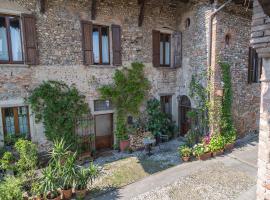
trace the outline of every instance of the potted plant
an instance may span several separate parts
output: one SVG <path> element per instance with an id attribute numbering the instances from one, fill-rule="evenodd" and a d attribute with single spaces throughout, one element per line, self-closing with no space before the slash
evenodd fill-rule
<path id="1" fill-rule="evenodd" d="M 211 157 L 211 153 L 209 147 L 204 145 L 205 144 L 199 143 L 201 144 L 196 144 L 193 148 L 193 154 L 197 159 L 201 160 L 205 160 Z"/>
<path id="2" fill-rule="evenodd" d="M 70 154 L 67 158 L 67 159 L 62 167 L 60 168 L 61 172 L 61 184 L 62 194 L 64 199 L 70 199 L 72 196 L 72 192 L 73 186 L 75 179 L 75 169 L 76 153 L 74 154 Z"/>
<path id="3" fill-rule="evenodd" d="M 53 169 L 51 165 L 48 166 L 48 167 L 42 170 L 42 174 L 41 179 L 40 178 L 42 190 L 44 195 L 47 200 L 60 200 L 61 198 L 61 194 L 58 189 L 59 189 L 59 179 L 57 175 Z"/>
<path id="4" fill-rule="evenodd" d="M 35 200 L 40 200 L 44 199 L 41 197 L 43 197 L 42 193 L 42 189 L 41 184 L 37 181 L 33 183 L 31 187 L 31 192 L 32 198 L 30 199 Z"/>
<path id="5" fill-rule="evenodd" d="M 88 183 L 92 184 L 94 178 L 96 178 L 98 174 L 98 170 L 96 166 L 92 163 L 91 162 L 89 168 L 78 167 L 76 170 L 76 174 L 75 187 L 76 196 L 79 198 L 84 198 L 86 195 Z"/>
<path id="6" fill-rule="evenodd" d="M 217 134 L 213 136 L 212 136 L 210 140 L 209 147 L 211 151 L 213 156 L 218 156 L 223 154 L 224 150 L 224 139 L 222 135 L 218 134 Z"/>
<path id="7" fill-rule="evenodd" d="M 7 173 L 5 174 L 14 175 L 15 161 L 15 159 L 12 153 L 10 152 L 5 152 L 1 160 L 0 161 L 0 169 L 4 170 Z"/>
<path id="8" fill-rule="evenodd" d="M 230 133 L 230 134 L 224 136 L 225 142 L 225 150 L 230 151 L 234 148 L 234 146 L 236 139 L 236 135 L 234 133 Z"/>
<path id="9" fill-rule="evenodd" d="M 185 145 L 186 146 L 182 146 L 178 148 L 179 152 L 180 155 L 183 161 L 185 162 L 189 161 L 191 153 L 192 153 L 192 149 Z"/>
<path id="10" fill-rule="evenodd" d="M 120 143 L 120 148 L 121 152 L 123 152 L 127 150 L 128 150 L 128 149 L 130 146 L 130 141 L 128 135 L 125 135 L 121 138 Z"/>

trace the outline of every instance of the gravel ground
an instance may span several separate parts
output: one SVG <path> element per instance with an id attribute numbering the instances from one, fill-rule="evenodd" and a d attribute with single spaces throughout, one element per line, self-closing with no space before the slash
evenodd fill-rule
<path id="1" fill-rule="evenodd" d="M 113 162 L 126 158 L 132 157 L 136 157 L 139 159 L 146 159 L 156 161 L 160 161 L 165 165 L 176 165 L 180 163 L 179 156 L 177 149 L 180 145 L 184 143 L 182 139 L 183 138 L 179 138 L 174 140 L 164 143 L 163 143 L 159 146 L 153 147 L 152 151 L 150 151 L 154 154 L 149 157 L 150 156 L 147 156 L 145 151 L 136 151 L 132 153 L 120 152 L 113 150 L 115 151 L 110 151 L 107 156 L 102 156 L 98 158 L 94 161 L 94 164 L 101 166 L 105 165 L 104 164 Z"/>
<path id="2" fill-rule="evenodd" d="M 154 190 L 141 195 L 132 200 L 195 200 L 232 200 L 236 198 L 240 193 L 246 190 L 252 186 L 256 183 L 255 179 L 242 172 L 232 168 L 224 166 L 224 164 L 218 161 L 214 161 L 205 168 L 179 180 L 172 184 L 161 188 L 158 188 Z"/>

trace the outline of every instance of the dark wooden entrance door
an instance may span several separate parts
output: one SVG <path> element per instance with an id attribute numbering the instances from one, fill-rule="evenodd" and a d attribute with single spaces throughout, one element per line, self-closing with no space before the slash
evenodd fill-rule
<path id="1" fill-rule="evenodd" d="M 187 115 L 188 113 L 191 109 L 191 103 L 188 97 L 186 96 L 182 96 L 179 103 L 179 118 L 180 132 L 181 136 L 183 136 L 187 133 L 190 128 L 190 123 Z"/>
<path id="2" fill-rule="evenodd" d="M 95 142 L 96 146 L 96 150 L 109 149 L 111 149 L 113 145 L 113 114 L 104 114 L 100 115 L 96 115 L 95 118 L 95 128 L 96 140 Z"/>

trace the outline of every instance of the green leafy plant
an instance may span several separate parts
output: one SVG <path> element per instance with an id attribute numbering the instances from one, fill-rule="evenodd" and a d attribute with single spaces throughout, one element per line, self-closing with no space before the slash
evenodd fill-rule
<path id="1" fill-rule="evenodd" d="M 47 198 L 52 199 L 53 199 L 59 196 L 58 188 L 60 187 L 60 183 L 59 176 L 57 176 L 56 172 L 50 164 L 49 166 L 45 168 L 42 170 L 42 174 L 40 179 L 41 189 L 42 192 Z"/>
<path id="2" fill-rule="evenodd" d="M 160 102 L 156 99 L 151 99 L 147 101 L 147 106 L 146 110 L 148 117 L 147 123 L 146 126 L 147 131 L 150 131 L 154 136 L 158 136 L 162 134 L 172 136 L 175 130 L 175 125 L 171 120 L 168 115 L 162 112 Z"/>
<path id="3" fill-rule="evenodd" d="M 77 191 L 78 190 L 83 190 L 87 189 L 87 186 L 89 182 L 90 181 L 92 185 L 93 180 L 98 176 L 98 170 L 97 166 L 96 166 L 92 163 L 91 162 L 89 168 L 78 167 L 76 171 L 76 183 L 75 183 Z"/>
<path id="4" fill-rule="evenodd" d="M 76 154 L 70 154 L 67 158 L 65 162 L 60 169 L 61 171 L 60 176 L 62 181 L 61 182 L 61 188 L 65 190 L 71 189 L 73 186 L 75 179 L 76 173 L 75 169 L 76 169 L 75 161 L 76 163 Z"/>
<path id="5" fill-rule="evenodd" d="M 198 157 L 206 153 L 209 153 L 210 151 L 210 147 L 207 145 L 202 144 L 204 143 L 198 143 L 200 144 L 196 144 L 193 148 L 193 155 L 197 157 Z"/>
<path id="6" fill-rule="evenodd" d="M 0 161 L 0 168 L 4 170 L 14 170 L 14 166 L 15 158 L 11 152 L 5 152 L 1 160 Z"/>
<path id="7" fill-rule="evenodd" d="M 15 147 L 15 148 L 19 155 L 19 159 L 16 163 L 16 167 L 19 173 L 22 174 L 28 171 L 34 170 L 37 168 L 38 156 L 37 146 L 30 141 L 21 139 L 20 139 L 16 142 Z"/>
<path id="8" fill-rule="evenodd" d="M 220 151 L 220 150 L 224 149 L 224 137 L 222 135 L 218 134 L 214 135 L 213 135 L 210 140 L 209 147 L 212 152 Z"/>
<path id="9" fill-rule="evenodd" d="M 63 138 L 66 142 L 74 147 L 76 143 L 76 137 L 74 137 L 75 124 L 75 120 L 80 117 L 84 115 L 89 113 L 89 107 L 85 100 L 85 96 L 79 94 L 79 92 L 74 86 L 68 87 L 65 83 L 56 81 L 46 81 L 48 82 L 43 82 L 40 86 L 33 90 L 28 100 L 35 114 L 36 120 L 38 122 L 43 122 L 45 129 L 45 133 L 47 138 L 52 141 Z"/>
<path id="10" fill-rule="evenodd" d="M 185 157 L 190 157 L 190 156 L 192 153 L 192 149 L 187 146 L 183 145 L 185 146 L 182 146 L 178 148 L 180 156 Z"/>
<path id="11" fill-rule="evenodd" d="M 40 184 L 40 180 L 38 179 L 34 182 L 33 183 L 31 187 L 31 191 L 30 191 L 32 195 L 32 197 L 37 198 L 41 198 L 43 194 L 42 191 L 42 185 Z"/>
<path id="12" fill-rule="evenodd" d="M 121 70 L 116 70 L 113 79 L 113 84 L 102 86 L 99 90 L 101 95 L 103 99 L 110 100 L 116 108 L 116 134 L 118 142 L 127 139 L 127 121 L 126 119 L 128 115 L 136 115 L 139 113 L 139 109 L 144 100 L 146 96 L 150 86 L 149 81 L 145 77 L 143 69 L 144 69 L 144 64 L 135 62 L 131 64 L 131 68 L 124 68 Z"/>
<path id="13" fill-rule="evenodd" d="M 221 69 L 222 76 L 222 80 L 224 84 L 223 89 L 224 91 L 222 104 L 221 111 L 221 123 L 220 121 L 221 134 L 225 137 L 226 141 L 224 142 L 228 143 L 232 143 L 235 141 L 236 137 L 236 130 L 233 124 L 231 108 L 232 106 L 232 102 L 233 94 L 232 89 L 231 76 L 230 65 L 227 63 L 223 62 L 219 62 Z"/>
<path id="14" fill-rule="evenodd" d="M 22 184 L 22 180 L 13 176 L 6 176 L 2 182 L 1 180 L 0 187 L 0 199 L 7 200 L 22 200 L 23 198 Z"/>
<path id="15" fill-rule="evenodd" d="M 189 130 L 185 136 L 186 140 L 186 142 L 187 146 L 192 147 L 200 141 L 202 136 L 201 132 L 200 132 L 196 130 Z"/>

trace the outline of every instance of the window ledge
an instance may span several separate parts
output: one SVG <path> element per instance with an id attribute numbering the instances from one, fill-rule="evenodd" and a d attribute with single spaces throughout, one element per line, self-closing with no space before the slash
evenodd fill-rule
<path id="1" fill-rule="evenodd" d="M 29 68 L 29 65 L 25 64 L 0 64 L 0 67 L 5 67 L 12 68 L 10 67 L 19 68 Z"/>
<path id="2" fill-rule="evenodd" d="M 164 67 L 160 66 L 162 67 L 156 67 L 157 69 L 164 70 L 177 70 L 179 68 L 177 67 Z"/>
<path id="3" fill-rule="evenodd" d="M 85 65 L 86 67 L 95 68 L 110 68 L 108 69 L 112 68 L 116 68 L 121 66 L 111 65 Z"/>

